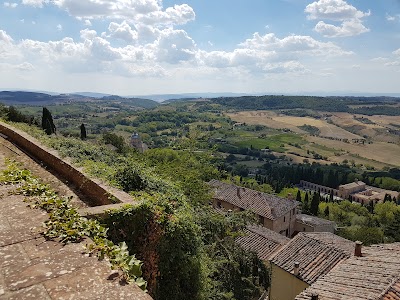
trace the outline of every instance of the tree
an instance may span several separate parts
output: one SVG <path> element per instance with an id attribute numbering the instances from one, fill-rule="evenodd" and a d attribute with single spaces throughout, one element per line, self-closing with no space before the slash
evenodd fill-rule
<path id="1" fill-rule="evenodd" d="M 301 202 L 301 193 L 299 189 L 296 196 L 296 201 Z"/>
<path id="2" fill-rule="evenodd" d="M 324 211 L 324 213 L 325 217 L 329 218 L 329 206 L 327 205 Z"/>
<path id="3" fill-rule="evenodd" d="M 309 196 L 307 191 L 306 193 L 303 204 L 302 209 L 304 213 L 308 213 L 309 211 Z"/>
<path id="4" fill-rule="evenodd" d="M 87 137 L 86 129 L 84 124 L 81 124 L 80 127 L 80 133 L 81 131 L 80 136 L 80 138 L 83 140 L 85 140 Z"/>
<path id="5" fill-rule="evenodd" d="M 117 152 L 120 153 L 124 153 L 127 147 L 123 137 L 116 134 L 109 132 L 107 132 L 103 134 L 103 139 L 105 143 L 106 144 L 110 144 L 117 148 Z"/>
<path id="6" fill-rule="evenodd" d="M 316 191 L 313 195 L 310 206 L 310 213 L 315 216 L 318 215 L 318 209 L 320 201 L 320 194 L 317 192 Z"/>
<path id="7" fill-rule="evenodd" d="M 389 202 L 392 200 L 391 195 L 386 193 L 384 197 L 384 202 L 390 201 Z"/>
<path id="8" fill-rule="evenodd" d="M 393 241 L 400 242 L 400 210 L 397 209 L 397 210 L 393 212 L 393 220 L 386 226 L 385 231 L 385 235 L 393 240 Z"/>
<path id="9" fill-rule="evenodd" d="M 333 190 L 331 190 L 330 193 L 329 198 L 329 202 L 333 202 L 334 201 L 334 197 Z"/>
<path id="10" fill-rule="evenodd" d="M 42 129 L 45 130 L 46 134 L 50 135 L 54 133 L 56 133 L 56 128 L 54 124 L 52 116 L 49 110 L 45 107 L 43 107 L 42 120 Z"/>

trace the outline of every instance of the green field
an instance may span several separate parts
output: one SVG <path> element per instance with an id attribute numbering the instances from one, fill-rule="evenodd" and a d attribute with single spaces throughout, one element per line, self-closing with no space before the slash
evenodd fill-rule
<path id="1" fill-rule="evenodd" d="M 294 134 L 289 133 L 287 134 L 280 134 L 264 137 L 266 138 L 256 138 L 240 141 L 234 144 L 240 147 L 252 147 L 257 150 L 268 148 L 273 151 L 282 153 L 286 151 L 285 145 L 289 143 L 293 145 L 296 144 L 301 145 L 306 143 L 301 136 Z"/>

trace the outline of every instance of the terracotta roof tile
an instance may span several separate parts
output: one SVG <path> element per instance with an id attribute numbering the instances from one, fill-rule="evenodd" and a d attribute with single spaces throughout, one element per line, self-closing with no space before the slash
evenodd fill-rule
<path id="1" fill-rule="evenodd" d="M 308 215 L 304 214 L 297 214 L 296 217 L 296 221 L 312 226 L 316 226 L 327 225 L 335 226 L 335 222 L 313 216 Z"/>
<path id="2" fill-rule="evenodd" d="M 273 255 L 277 251 L 284 245 L 290 241 L 288 238 L 264 227 L 260 226 L 248 226 L 244 233 L 247 234 L 236 239 L 236 242 L 240 244 L 244 249 L 256 252 L 258 256 L 261 260 L 269 260 Z"/>
<path id="3" fill-rule="evenodd" d="M 339 188 L 349 189 L 357 187 L 364 185 L 365 185 L 365 183 L 361 181 L 355 181 L 357 182 L 347 183 L 349 184 L 340 185 Z"/>
<path id="4" fill-rule="evenodd" d="M 385 294 L 384 294 L 380 300 L 400 300 L 400 279 L 397 280 L 396 279 Z"/>
<path id="5" fill-rule="evenodd" d="M 377 245 L 362 248 L 363 257 L 352 257 L 340 264 L 325 276 L 322 277 L 295 298 L 297 300 L 310 300 L 312 292 L 318 294 L 320 300 L 341 300 L 360 299 L 383 300 L 400 300 L 400 243 L 393 244 Z"/>
<path id="6" fill-rule="evenodd" d="M 347 259 L 351 256 L 350 248 L 354 250 L 354 242 L 341 238 L 331 233 L 300 233 L 296 236 L 278 252 L 272 259 L 272 263 L 293 274 L 294 265 L 295 261 L 299 263 L 300 267 L 298 278 L 309 284 L 314 283 L 317 279 L 331 271 L 336 265 Z M 338 246 L 333 241 L 339 241 L 340 246 Z"/>
<path id="7" fill-rule="evenodd" d="M 248 209 L 252 210 L 257 214 L 272 220 L 274 220 L 284 215 L 294 208 L 298 206 L 299 202 L 292 200 L 278 197 L 274 195 L 268 194 L 226 183 L 216 180 L 210 180 L 209 185 L 215 189 L 214 198 L 219 200 L 224 201 L 243 209 Z"/>

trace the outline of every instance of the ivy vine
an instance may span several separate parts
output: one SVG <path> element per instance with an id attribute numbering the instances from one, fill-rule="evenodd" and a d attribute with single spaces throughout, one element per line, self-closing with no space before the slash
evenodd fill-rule
<path id="1" fill-rule="evenodd" d="M 82 241 L 85 237 L 89 237 L 93 242 L 86 245 L 87 249 L 90 254 L 96 254 L 100 260 L 107 258 L 111 264 L 113 269 L 117 269 L 121 270 L 124 281 L 136 283 L 141 289 L 146 290 L 147 283 L 142 277 L 142 262 L 135 257 L 135 255 L 130 255 L 126 243 L 122 242 L 117 245 L 107 238 L 107 228 L 101 225 L 97 220 L 89 219 L 80 216 L 77 210 L 70 205 L 71 198 L 61 197 L 47 184 L 43 183 L 28 170 L 22 169 L 18 163 L 8 160 L 6 163 L 7 168 L 0 173 L 0 184 L 7 185 L 17 185 L 17 188 L 12 193 L 26 196 L 25 200 L 31 208 L 40 208 L 49 213 L 49 219 L 45 221 L 43 235 L 48 239 L 56 239 L 64 243 L 77 242 Z"/>

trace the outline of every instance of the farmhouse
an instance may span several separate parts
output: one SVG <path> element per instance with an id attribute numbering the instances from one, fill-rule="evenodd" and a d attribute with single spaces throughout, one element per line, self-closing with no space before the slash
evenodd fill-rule
<path id="1" fill-rule="evenodd" d="M 297 300 L 335 300 L 358 299 L 400 300 L 400 243 L 375 245 L 361 249 L 352 257 L 343 262 L 325 276 L 321 277 L 317 280 L 308 288 L 295 298 Z"/>
<path id="2" fill-rule="evenodd" d="M 135 148 L 136 149 L 141 153 L 146 152 L 144 151 L 148 150 L 148 146 L 144 143 L 143 143 L 139 134 L 135 132 L 131 137 L 130 139 L 130 143 L 131 147 Z"/>
<path id="3" fill-rule="evenodd" d="M 356 181 L 345 185 L 341 185 L 336 189 L 301 180 L 299 185 L 304 188 L 328 194 L 332 194 L 343 199 L 348 199 L 352 201 L 356 201 L 364 205 L 368 204 L 371 202 L 375 203 L 384 201 L 386 195 L 390 195 L 391 199 L 399 197 L 399 192 L 388 190 L 366 185 L 363 181 Z"/>
<path id="4" fill-rule="evenodd" d="M 214 190 L 213 202 L 212 204 L 214 208 L 221 209 L 226 211 L 230 210 L 235 211 L 251 210 L 258 216 L 260 224 L 287 237 L 291 237 L 295 230 L 296 215 L 297 213 L 299 202 L 290 199 L 282 198 L 276 196 L 237 186 L 233 184 L 226 183 L 216 180 L 212 180 L 208 183 Z"/>
<path id="5" fill-rule="evenodd" d="M 330 233 L 299 233 L 288 243 L 271 258 L 271 271 L 272 273 L 269 300 L 292 300 L 300 293 L 315 282 L 321 277 L 327 274 L 337 265 L 348 259 L 354 251 L 355 247 L 355 243 Z"/>

